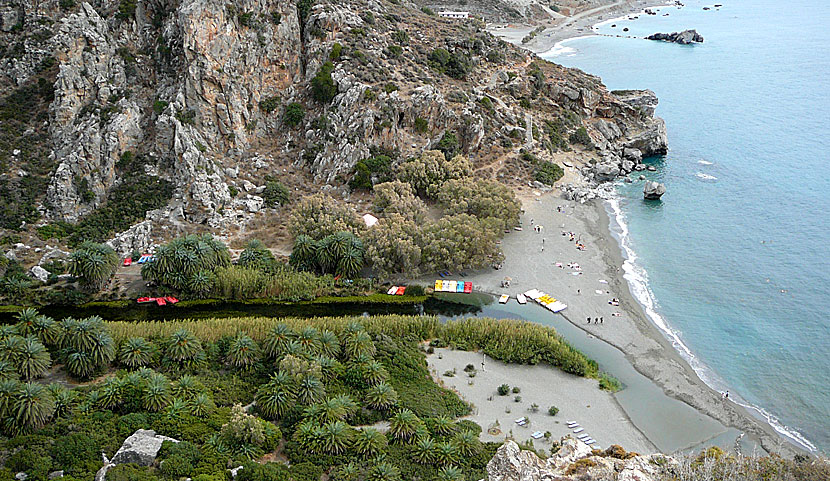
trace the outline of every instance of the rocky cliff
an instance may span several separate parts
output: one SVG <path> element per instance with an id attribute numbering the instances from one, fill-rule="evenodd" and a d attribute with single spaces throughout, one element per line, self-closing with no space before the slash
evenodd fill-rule
<path id="1" fill-rule="evenodd" d="M 487 34 L 478 23 L 444 20 L 421 11 L 415 4 L 392 1 L 232 0 L 220 3 L 203 0 L 104 0 L 76 3 L 72 0 L 5 0 L 0 7 L 2 113 L 7 126 L 0 135 L 0 224 L 5 231 L 35 239 L 33 227 L 61 222 L 94 224 L 98 230 L 88 236 L 110 238 L 139 222 L 144 243 L 197 225 L 230 236 L 265 220 L 278 224 L 281 218 L 261 196 L 266 179 L 278 179 L 297 195 L 324 189 L 349 198 L 346 184 L 356 163 L 377 151 L 394 152 L 400 160 L 436 146 L 442 139 L 458 141 L 451 147 L 469 155 L 480 173 L 513 185 L 527 185 L 530 169 L 523 162 L 518 150 L 532 151 L 545 161 L 577 157 L 589 178 L 601 181 L 636 169 L 642 156 L 666 152 L 665 126 L 652 112 L 657 100 L 651 92 L 629 91 L 624 95 L 609 94 L 598 78 L 540 60 Z"/>
<path id="2" fill-rule="evenodd" d="M 658 454 L 646 456 L 626 452 L 618 446 L 613 446 L 603 451 L 593 450 L 585 444 L 572 438 L 563 438 L 559 450 L 546 459 L 540 459 L 534 451 L 521 450 L 515 442 L 507 441 L 499 449 L 487 467 L 488 476 L 486 481 L 531 481 L 554 480 L 560 481 L 583 480 L 622 481 L 655 481 L 663 478 L 663 474 L 678 466 L 678 462 L 672 458 Z"/>

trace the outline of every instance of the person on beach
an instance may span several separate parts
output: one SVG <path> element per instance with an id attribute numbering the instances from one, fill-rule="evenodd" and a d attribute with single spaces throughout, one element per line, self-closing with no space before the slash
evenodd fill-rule
<path id="1" fill-rule="evenodd" d="M 601 325 L 604 321 L 604 318 L 602 317 L 600 317 L 600 323 Z"/>
<path id="2" fill-rule="evenodd" d="M 589 317 L 587 317 L 587 323 L 590 324 L 591 322 L 591 318 Z"/>
<path id="3" fill-rule="evenodd" d="M 577 294 L 580 295 L 581 295 L 581 293 L 580 289 L 577 289 Z"/>
<path id="4" fill-rule="evenodd" d="M 727 390 L 725 394 L 725 399 L 728 400 L 729 396 L 729 391 Z"/>

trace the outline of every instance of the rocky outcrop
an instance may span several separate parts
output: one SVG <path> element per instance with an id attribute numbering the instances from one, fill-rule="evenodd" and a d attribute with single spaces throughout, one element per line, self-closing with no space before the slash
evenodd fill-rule
<path id="1" fill-rule="evenodd" d="M 701 43 L 705 40 L 695 29 L 691 29 L 680 32 L 666 33 L 657 33 L 647 36 L 646 39 L 653 40 L 662 41 L 687 45 L 695 43 Z"/>
<path id="2" fill-rule="evenodd" d="M 129 257 L 133 252 L 137 251 L 143 253 L 151 251 L 154 246 L 152 235 L 153 224 L 149 219 L 132 226 L 127 230 L 118 234 L 106 243 L 115 250 L 119 257 Z"/>
<path id="3" fill-rule="evenodd" d="M 618 446 L 613 446 L 604 451 L 592 450 L 588 445 L 569 437 L 562 439 L 560 449 L 545 460 L 540 459 L 533 451 L 521 450 L 515 442 L 507 441 L 498 450 L 487 466 L 487 481 L 573 481 L 587 479 L 610 481 L 655 481 L 662 478 L 662 474 L 679 465 L 674 459 L 661 455 L 640 456 L 635 453 L 627 453 Z"/>
<path id="4" fill-rule="evenodd" d="M 647 181 L 644 186 L 643 191 L 644 197 L 645 199 L 654 200 L 660 199 L 666 192 L 666 188 L 663 184 L 653 181 Z"/>
<path id="5" fill-rule="evenodd" d="M 160 449 L 163 442 L 168 441 L 178 443 L 179 441 L 169 437 L 158 435 L 155 431 L 139 429 L 125 440 L 110 462 L 115 465 L 120 464 L 131 463 L 143 466 L 151 466 L 155 460 L 157 454 Z"/>

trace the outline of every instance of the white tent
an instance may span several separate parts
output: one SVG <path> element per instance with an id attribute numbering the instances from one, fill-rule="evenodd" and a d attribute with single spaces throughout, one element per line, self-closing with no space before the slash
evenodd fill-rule
<path id="1" fill-rule="evenodd" d="M 367 227 L 371 227 L 375 225 L 378 221 L 378 218 L 368 213 L 362 216 L 363 220 Z"/>

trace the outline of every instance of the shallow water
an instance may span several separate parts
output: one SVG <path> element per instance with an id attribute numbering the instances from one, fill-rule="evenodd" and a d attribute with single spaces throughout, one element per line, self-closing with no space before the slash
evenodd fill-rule
<path id="1" fill-rule="evenodd" d="M 670 151 L 666 159 L 653 159 L 659 170 L 646 176 L 666 184 L 668 191 L 662 202 L 644 202 L 641 182 L 618 185 L 616 230 L 628 251 L 627 277 L 635 294 L 676 337 L 675 344 L 707 383 L 754 408 L 757 415 L 768 417 L 783 434 L 804 446 L 830 452 L 830 330 L 830 165 L 827 152 L 830 135 L 830 6 L 817 0 L 797 0 L 783 3 L 770 0 L 729 1 L 719 10 L 702 11 L 705 2 L 689 1 L 684 9 L 663 7 L 658 16 L 604 23 L 598 30 L 605 34 L 619 34 L 625 26 L 633 36 L 695 28 L 706 38 L 702 45 L 686 46 L 636 39 L 597 37 L 568 40 L 546 58 L 599 75 L 610 89 L 651 88 L 661 98 L 657 113 L 667 121 Z"/>

